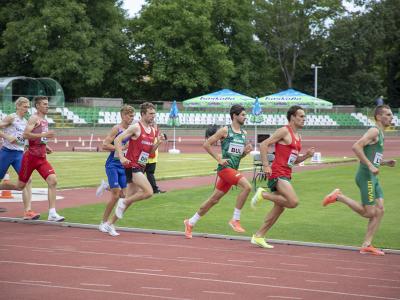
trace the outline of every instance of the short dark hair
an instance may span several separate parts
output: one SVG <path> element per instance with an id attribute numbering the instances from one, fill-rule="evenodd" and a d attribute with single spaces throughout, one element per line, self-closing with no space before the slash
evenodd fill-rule
<path id="1" fill-rule="evenodd" d="M 146 114 L 148 109 L 155 109 L 155 108 L 154 104 L 153 104 L 149 102 L 145 102 L 140 105 L 140 114 L 142 115 Z"/>
<path id="2" fill-rule="evenodd" d="M 300 106 L 298 105 L 294 105 L 292 106 L 291 106 L 287 112 L 287 119 L 290 123 L 291 116 L 296 115 L 296 114 L 298 110 L 302 110 L 304 109 Z"/>
<path id="3" fill-rule="evenodd" d="M 238 105 L 233 105 L 230 110 L 230 116 L 232 121 L 233 119 L 233 115 L 238 115 L 243 111 L 245 111 L 245 108 L 241 105 L 236 104 Z"/>
<path id="4" fill-rule="evenodd" d="M 44 100 L 48 100 L 48 97 L 46 96 L 36 96 L 36 98 L 35 96 L 33 100 L 35 107 L 36 109 L 37 107 L 37 105 Z"/>
<path id="5" fill-rule="evenodd" d="M 381 115 L 384 108 L 385 109 L 389 109 L 389 110 L 391 109 L 389 105 L 383 104 L 384 105 L 380 105 L 375 108 L 374 113 L 374 119 L 377 120 L 377 115 Z"/>

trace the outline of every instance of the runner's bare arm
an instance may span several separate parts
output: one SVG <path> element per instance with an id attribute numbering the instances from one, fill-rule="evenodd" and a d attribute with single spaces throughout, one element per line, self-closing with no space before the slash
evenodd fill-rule
<path id="1" fill-rule="evenodd" d="M 38 133 L 32 133 L 33 129 L 34 129 L 36 124 L 38 120 L 38 117 L 34 115 L 30 117 L 27 123 L 27 125 L 24 131 L 23 138 L 26 139 L 32 139 L 45 137 L 47 138 L 51 138 L 55 136 L 55 132 L 52 130 L 46 132 Z"/>
<path id="2" fill-rule="evenodd" d="M 228 133 L 228 127 L 224 127 L 220 128 L 215 134 L 210 137 L 204 142 L 203 147 L 218 163 L 218 164 L 223 165 L 227 164 L 228 161 L 226 159 L 222 159 L 221 155 L 212 150 L 212 145 L 214 144 L 218 141 L 223 139 L 227 137 Z"/>
<path id="3" fill-rule="evenodd" d="M 11 125 L 14 120 L 14 117 L 10 115 L 7 115 L 7 116 L 3 118 L 0 122 L 0 128 L 4 128 L 9 126 L 10 125 Z"/>
<path id="4" fill-rule="evenodd" d="M 106 137 L 103 141 L 102 145 L 102 149 L 110 152 L 115 150 L 115 146 L 112 144 L 114 140 L 118 133 L 118 125 L 114 125 Z"/>
<path id="5" fill-rule="evenodd" d="M 376 168 L 368 159 L 364 153 L 363 148 L 368 145 L 376 142 L 379 134 L 379 130 L 376 128 L 370 128 L 357 142 L 353 144 L 352 149 L 360 161 L 361 162 L 367 166 L 368 166 L 369 170 L 375 175 L 379 173 L 379 169 Z"/>
<path id="6" fill-rule="evenodd" d="M 123 152 L 122 141 L 127 138 L 132 137 L 138 137 L 140 134 L 140 129 L 139 122 L 135 124 L 131 125 L 122 133 L 114 139 L 114 146 L 120 160 L 122 164 L 129 163 L 129 160 L 124 156 Z"/>

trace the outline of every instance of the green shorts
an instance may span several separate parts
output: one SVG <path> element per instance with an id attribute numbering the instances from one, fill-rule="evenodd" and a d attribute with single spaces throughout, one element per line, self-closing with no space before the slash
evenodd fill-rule
<path id="1" fill-rule="evenodd" d="M 268 179 L 268 187 L 272 193 L 277 191 L 277 184 L 279 179 L 282 180 L 284 180 L 290 183 L 291 181 L 291 179 L 287 177 L 281 176 L 283 177 L 280 177 Z"/>
<path id="2" fill-rule="evenodd" d="M 383 198 L 383 191 L 379 183 L 378 177 L 374 175 L 368 170 L 360 168 L 357 172 L 356 177 L 356 183 L 359 188 L 361 196 L 361 200 L 363 205 L 374 205 L 376 204 L 375 200 L 379 198 Z"/>

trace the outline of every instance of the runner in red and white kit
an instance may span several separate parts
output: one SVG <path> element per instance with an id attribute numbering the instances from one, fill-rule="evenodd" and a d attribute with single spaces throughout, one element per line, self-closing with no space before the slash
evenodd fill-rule
<path id="1" fill-rule="evenodd" d="M 48 220 L 58 222 L 65 220 L 63 216 L 58 215 L 55 208 L 56 200 L 56 192 L 57 178 L 54 170 L 46 158 L 46 154 L 52 153 L 52 149 L 47 144 L 47 139 L 55 137 L 55 132 L 48 129 L 48 123 L 45 117 L 48 111 L 48 98 L 44 96 L 36 96 L 33 101 L 37 112 L 29 118 L 27 125 L 23 134 L 23 138 L 29 140 L 29 149 L 24 153 L 19 174 L 19 180 L 17 184 L 10 183 L 0 184 L 0 190 L 22 190 L 26 185 L 33 171 L 36 170 L 48 184 L 48 193 L 49 211 Z"/>
<path id="2" fill-rule="evenodd" d="M 280 128 L 269 138 L 264 141 L 260 144 L 260 154 L 263 165 L 263 169 L 268 177 L 268 183 L 271 193 L 267 192 L 264 188 L 259 188 L 251 201 L 251 206 L 254 207 L 261 199 L 266 199 L 274 202 L 274 206 L 265 219 L 263 224 L 256 233 L 252 236 L 251 243 L 264 248 L 273 248 L 273 246 L 268 244 L 264 238 L 267 232 L 278 219 L 283 212 L 285 208 L 293 208 L 297 207 L 299 201 L 294 189 L 290 182 L 293 166 L 313 156 L 314 152 L 314 147 L 308 149 L 305 155 L 300 155 L 301 147 L 301 138 L 298 131 L 304 127 L 305 117 L 305 111 L 299 106 L 293 106 L 288 109 L 287 115 L 288 125 Z M 271 167 L 268 162 L 267 153 L 269 146 L 275 144 L 275 158 Z"/>
<path id="3" fill-rule="evenodd" d="M 128 186 L 127 187 L 126 198 L 119 200 L 110 226 L 114 227 L 115 222 L 123 217 L 124 212 L 132 203 L 150 198 L 153 194 L 153 190 L 151 185 L 144 174 L 145 167 L 150 154 L 156 150 L 163 140 L 162 136 L 157 137 L 158 142 L 154 143 L 156 137 L 154 128 L 152 126 L 156 114 L 155 107 L 152 103 L 146 102 L 140 105 L 141 118 L 139 122 L 130 126 L 114 140 L 115 150 L 118 154 L 120 161 L 125 168 Z M 123 150 L 122 141 L 130 137 L 128 149 L 125 157 Z"/>

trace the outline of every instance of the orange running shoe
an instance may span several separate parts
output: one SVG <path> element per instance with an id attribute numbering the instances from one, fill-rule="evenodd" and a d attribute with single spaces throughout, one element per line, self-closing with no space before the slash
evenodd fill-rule
<path id="1" fill-rule="evenodd" d="M 337 201 L 337 196 L 342 193 L 341 192 L 340 189 L 335 189 L 323 199 L 322 205 L 325 206 L 326 206 L 333 203 Z"/>
<path id="2" fill-rule="evenodd" d="M 380 256 L 386 255 L 385 254 L 382 250 L 378 249 L 371 245 L 370 245 L 366 247 L 362 247 L 360 250 L 360 253 L 363 254 L 370 254 Z"/>
<path id="3" fill-rule="evenodd" d="M 185 237 L 189 239 L 193 238 L 192 237 L 192 232 L 193 226 L 191 225 L 190 224 L 188 219 L 186 219 L 184 220 L 185 230 Z"/>
<path id="4" fill-rule="evenodd" d="M 24 212 L 24 215 L 23 219 L 26 220 L 35 220 L 40 218 L 40 214 L 33 211 L 34 210 L 31 210 Z"/>
<path id="5" fill-rule="evenodd" d="M 244 227 L 243 229 L 240 223 L 240 220 L 236 220 L 232 219 L 229 221 L 229 225 L 233 228 L 232 229 L 235 231 L 239 233 L 244 233 L 245 231 Z"/>

